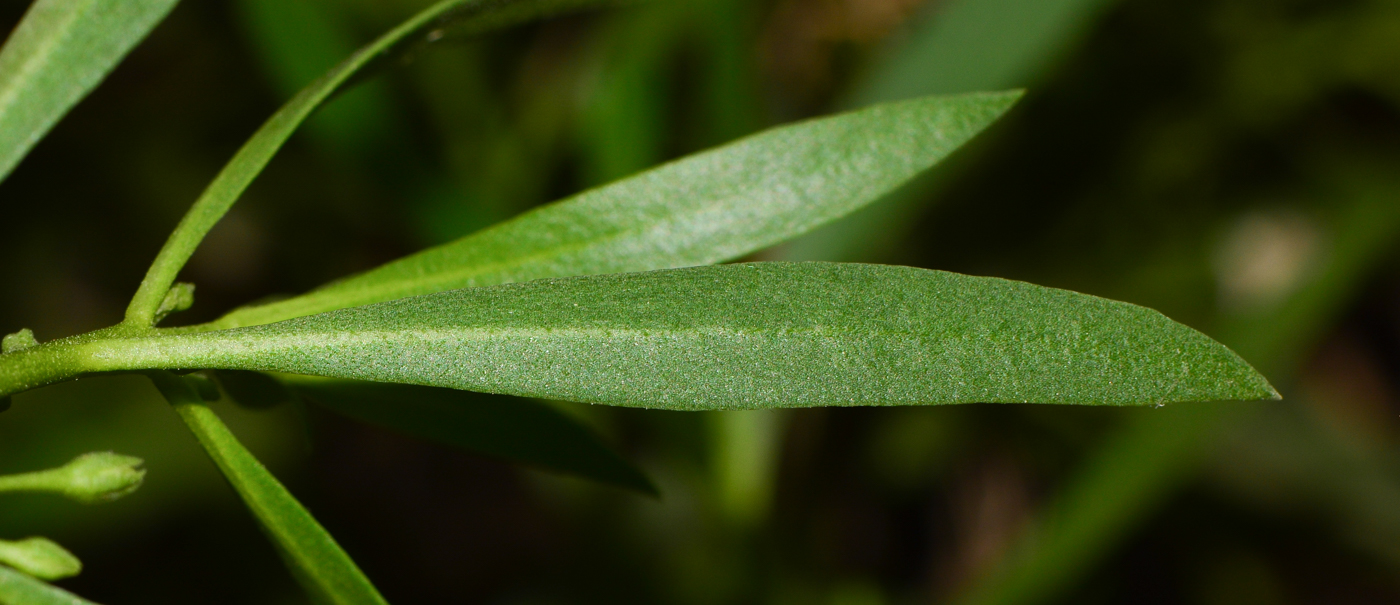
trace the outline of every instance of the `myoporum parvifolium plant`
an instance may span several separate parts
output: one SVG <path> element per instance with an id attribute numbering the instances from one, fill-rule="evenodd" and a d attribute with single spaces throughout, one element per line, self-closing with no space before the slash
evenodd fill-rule
<path id="1" fill-rule="evenodd" d="M 1148 308 L 1025 283 L 908 267 L 814 262 L 722 264 L 797 236 L 875 201 L 946 157 L 1005 113 L 1021 95 L 1015 91 L 914 99 L 778 127 L 531 211 L 493 227 L 289 299 L 239 308 L 208 324 L 162 329 L 161 320 L 194 304 L 194 285 L 175 281 L 196 247 L 300 124 L 328 98 L 378 65 L 447 37 L 479 33 L 602 2 L 586 0 L 446 0 L 430 7 L 350 56 L 290 100 L 252 136 L 198 198 L 159 252 L 118 325 L 40 344 L 27 329 L 5 336 L 0 361 L 0 398 L 96 373 L 144 373 L 165 396 L 270 536 L 293 574 L 316 603 L 385 603 L 371 582 L 312 516 L 243 446 L 206 404 L 227 397 L 254 406 L 302 397 L 351 416 L 486 454 L 647 492 L 656 491 L 647 478 L 574 420 L 531 397 L 670 410 L 732 410 L 822 406 L 873 406 L 1016 402 L 1098 405 L 1159 405 L 1171 402 L 1278 398 L 1266 380 L 1228 348 Z M 177 0 L 37 0 L 0 51 L 0 179 L 169 12 Z M 137 489 L 144 474 L 139 458 L 95 452 L 57 469 L 0 478 L 0 491 L 50 491 L 90 503 L 109 500 Z M 79 573 L 79 560 L 46 538 L 0 542 L 0 602 L 14 605 L 88 602 L 44 582 Z M 509 394 L 519 399 L 464 400 L 461 391 Z"/>

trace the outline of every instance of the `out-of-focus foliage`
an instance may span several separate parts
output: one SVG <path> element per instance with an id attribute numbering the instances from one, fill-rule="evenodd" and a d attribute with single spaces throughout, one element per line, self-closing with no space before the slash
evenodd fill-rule
<path id="1" fill-rule="evenodd" d="M 291 403 L 261 412 L 214 404 L 236 434 L 303 499 L 392 602 L 902 603 L 953 600 L 1008 603 L 1265 603 L 1388 602 L 1400 599 L 1400 394 L 1400 275 L 1396 269 L 1400 150 L 1400 5 L 1388 0 L 1115 0 L 1072 2 L 945 0 L 684 0 L 556 20 L 426 52 L 335 99 L 284 149 L 200 250 L 180 279 L 199 284 L 199 303 L 174 319 L 199 322 L 263 296 L 295 292 L 464 234 L 538 204 L 785 120 L 823 114 L 893 92 L 1029 86 L 1023 105 L 925 185 L 909 188 L 904 209 L 864 236 L 800 243 L 805 258 L 853 257 L 1027 280 L 1152 306 L 1232 346 L 1281 388 L 1285 402 L 1132 410 L 997 405 L 950 409 L 808 410 L 728 416 L 564 406 L 605 433 L 657 479 L 661 500 L 505 466 Z M 237 146 L 292 93 L 353 49 L 427 4 L 420 0 L 233 0 L 183 4 L 1 184 L 0 333 L 32 326 L 40 341 L 110 324 L 164 235 Z M 301 598 L 233 495 L 146 384 L 117 377 L 23 393 L 0 419 L 0 474 L 60 465 L 80 451 L 115 450 L 147 460 L 147 483 L 133 496 L 93 509 L 44 494 L 0 500 L 2 536 L 49 535 L 85 561 L 84 574 L 59 584 L 101 603 L 269 603 Z M 16 24 L 27 2 L 0 2 L 0 23 Z"/>
<path id="2" fill-rule="evenodd" d="M 169 12 L 179 0 L 137 0 L 121 3 L 109 3 L 87 0 L 43 0 L 35 2 L 7 38 L 0 59 L 0 133 L 0 180 L 7 176 L 26 154 L 70 109 L 93 89 Z"/>

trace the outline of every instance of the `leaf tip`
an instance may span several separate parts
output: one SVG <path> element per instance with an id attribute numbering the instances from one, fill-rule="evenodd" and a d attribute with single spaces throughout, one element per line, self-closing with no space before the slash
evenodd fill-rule
<path id="1" fill-rule="evenodd" d="M 1281 400 L 1282 396 L 1266 377 L 1236 353 L 1224 345 L 1216 343 L 1218 347 L 1229 353 L 1232 358 L 1229 370 L 1233 375 L 1227 381 L 1233 388 L 1223 390 L 1213 398 L 1217 400 L 1252 401 L 1270 400 L 1275 401 Z"/>
<path id="2" fill-rule="evenodd" d="M 1005 112 L 1020 101 L 1027 94 L 1027 89 L 1020 88 L 997 91 L 980 93 L 981 96 L 991 101 L 999 106 L 1000 111 Z"/>
<path id="3" fill-rule="evenodd" d="M 1258 399 L 1262 400 L 1279 401 L 1283 399 L 1282 395 L 1278 391 L 1278 390 L 1261 375 L 1259 377 L 1261 382 Z"/>

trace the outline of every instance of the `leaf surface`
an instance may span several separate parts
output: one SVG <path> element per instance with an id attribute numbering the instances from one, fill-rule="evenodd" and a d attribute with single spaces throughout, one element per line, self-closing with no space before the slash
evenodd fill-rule
<path id="1" fill-rule="evenodd" d="M 36 143 L 75 105 L 103 80 L 122 58 L 166 16 L 179 0 L 36 0 L 0 50 L 0 180 L 4 179 Z"/>
<path id="2" fill-rule="evenodd" d="M 465 449 L 510 461 L 517 461 L 553 471 L 571 474 L 655 495 L 658 490 L 645 475 L 604 444 L 596 434 L 562 412 L 546 404 L 527 399 L 422 386 L 339 380 L 293 375 L 282 375 L 277 378 L 316 403 L 347 416 L 440 443 Z"/>
<path id="3" fill-rule="evenodd" d="M 424 385 L 603 404 L 685 410 L 987 402 L 1027 402 L 1117 405 L 1277 397 L 1267 381 L 1226 347 L 1149 309 L 1077 293 L 1010 281 L 904 267 L 823 263 L 756 263 L 559 279 L 451 291 L 332 312 L 268 325 L 214 332 L 103 340 L 81 345 L 92 369 L 177 368 L 249 369 Z"/>
<path id="4" fill-rule="evenodd" d="M 237 439 L 185 380 L 169 372 L 153 372 L 149 375 L 157 387 L 170 402 L 273 541 L 288 567 L 315 602 L 336 605 L 386 604 L 385 600 L 333 538 L 290 493 Z"/>
<path id="5" fill-rule="evenodd" d="M 660 167 L 525 214 L 517 218 L 440 247 L 433 248 L 292 299 L 237 310 L 207 327 L 225 328 L 268 323 L 331 310 L 454 289 L 577 275 L 638 271 L 709 264 L 733 259 L 775 244 L 840 217 L 880 197 L 941 160 L 1002 115 L 1020 96 L 1019 91 L 918 99 L 780 127 Z"/>

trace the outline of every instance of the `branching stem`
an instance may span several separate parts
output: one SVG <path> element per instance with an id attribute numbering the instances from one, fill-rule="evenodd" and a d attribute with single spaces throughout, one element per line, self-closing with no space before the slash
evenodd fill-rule
<path id="1" fill-rule="evenodd" d="M 450 21 L 455 31 L 474 33 L 505 27 L 567 9 L 609 3 L 601 0 L 444 0 L 424 10 L 353 54 L 293 97 L 250 138 L 209 185 L 182 219 L 153 262 L 128 307 L 123 325 L 146 329 L 155 323 L 159 306 L 181 270 L 205 236 L 226 213 L 302 122 L 325 101 L 361 76 L 364 69 L 377 61 L 394 56 L 414 45 L 434 42 L 443 38 L 443 29 Z"/>

